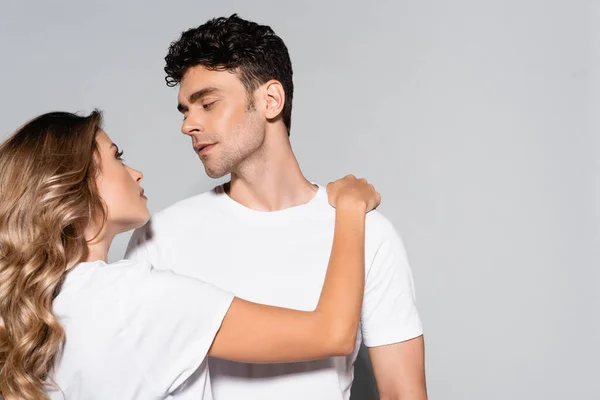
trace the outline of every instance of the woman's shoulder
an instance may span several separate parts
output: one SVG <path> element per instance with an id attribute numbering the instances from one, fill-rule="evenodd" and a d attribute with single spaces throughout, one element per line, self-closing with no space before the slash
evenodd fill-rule
<path id="1" fill-rule="evenodd" d="M 108 263 L 100 260 L 99 261 L 81 262 L 68 271 L 61 292 L 78 292 L 91 293 L 108 287 L 113 291 L 117 290 L 121 287 L 125 286 L 133 288 L 145 280 L 145 277 L 149 276 L 154 269 L 149 262 L 141 260 L 130 260 L 124 259 Z"/>

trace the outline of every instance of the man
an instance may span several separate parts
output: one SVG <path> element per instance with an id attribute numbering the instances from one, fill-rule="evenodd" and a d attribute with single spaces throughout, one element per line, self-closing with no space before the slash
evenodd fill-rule
<path id="1" fill-rule="evenodd" d="M 323 187 L 313 184 L 303 176 L 289 142 L 293 91 L 291 61 L 285 44 L 270 28 L 240 18 L 235 14 L 228 18 L 218 18 L 183 33 L 180 39 L 171 44 L 166 60 L 167 85 L 179 85 L 178 108 L 183 115 L 182 132 L 190 137 L 209 177 L 219 178 L 231 173 L 231 181 L 211 191 L 179 202 L 154 216 L 148 225 L 134 233 L 128 249 L 128 257 L 148 260 L 158 268 L 167 268 L 210 282 L 243 298 L 257 302 L 306 310 L 314 310 L 323 282 L 333 235 L 334 215 Z M 360 330 L 355 351 L 349 356 L 288 364 L 256 365 L 209 359 L 209 368 L 215 400 L 261 399 L 312 400 L 349 399 L 354 365 L 361 338 L 368 348 L 381 399 L 426 400 L 422 327 L 415 303 L 412 275 L 401 240 L 391 223 L 378 212 L 371 212 L 367 219 L 365 295 Z"/>

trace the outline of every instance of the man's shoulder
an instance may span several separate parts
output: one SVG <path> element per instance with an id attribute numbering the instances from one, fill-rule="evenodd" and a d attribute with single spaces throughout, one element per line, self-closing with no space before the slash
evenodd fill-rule
<path id="1" fill-rule="evenodd" d="M 380 243 L 387 240 L 399 238 L 398 231 L 392 222 L 379 210 L 371 210 L 366 217 L 366 240 L 373 244 Z M 335 209 L 329 205 L 326 193 L 321 199 L 319 206 L 319 210 L 327 210 L 330 214 L 330 218 L 333 218 L 335 213 Z M 319 183 L 314 183 L 319 186 L 320 190 L 326 191 L 326 186 Z"/>
<path id="2" fill-rule="evenodd" d="M 212 189 L 178 201 L 152 215 L 150 220 L 154 223 L 161 223 L 170 222 L 177 223 L 183 220 L 188 220 L 192 215 L 210 211 L 212 206 L 216 205 L 218 200 L 221 186 L 217 186 Z"/>
<path id="3" fill-rule="evenodd" d="M 366 235 L 368 239 L 377 241 L 378 242 L 383 242 L 387 240 L 394 239 L 399 237 L 398 231 L 392 222 L 383 214 L 377 210 L 373 210 L 367 214 L 366 223 Z"/>
<path id="4" fill-rule="evenodd" d="M 165 208 L 153 214 L 147 223 L 143 226 L 134 230 L 131 237 L 127 248 L 126 255 L 130 256 L 134 250 L 139 248 L 143 243 L 147 246 L 152 243 L 156 244 L 161 241 L 174 235 L 175 233 L 185 231 L 189 227 L 197 226 L 197 221 L 206 219 L 205 217 L 213 212 L 218 200 L 219 185 L 211 190 L 180 200 Z"/>

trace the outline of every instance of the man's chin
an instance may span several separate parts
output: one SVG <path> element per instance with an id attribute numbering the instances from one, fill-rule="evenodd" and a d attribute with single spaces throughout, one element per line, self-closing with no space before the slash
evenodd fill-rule
<path id="1" fill-rule="evenodd" d="M 231 172 L 229 171 L 218 170 L 210 169 L 211 168 L 205 166 L 205 171 L 208 177 L 212 179 L 219 179 L 229 174 Z"/>

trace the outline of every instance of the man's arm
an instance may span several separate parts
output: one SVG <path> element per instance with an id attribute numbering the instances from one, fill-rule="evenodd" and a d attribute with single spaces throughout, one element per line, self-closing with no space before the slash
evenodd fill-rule
<path id="1" fill-rule="evenodd" d="M 373 215 L 371 225 L 374 236 L 379 236 L 380 243 L 372 260 L 366 280 L 362 316 L 362 328 L 364 344 L 368 347 L 372 366 L 381 400 L 427 400 L 424 366 L 424 345 L 422 324 L 416 306 L 416 298 L 412 273 L 402 239 L 392 225 L 381 214 Z"/>
<path id="2" fill-rule="evenodd" d="M 380 396 L 380 400 L 427 400 L 427 395 L 424 362 L 424 344 L 423 335 L 419 337 L 398 343 L 369 348 L 369 353 Z"/>

